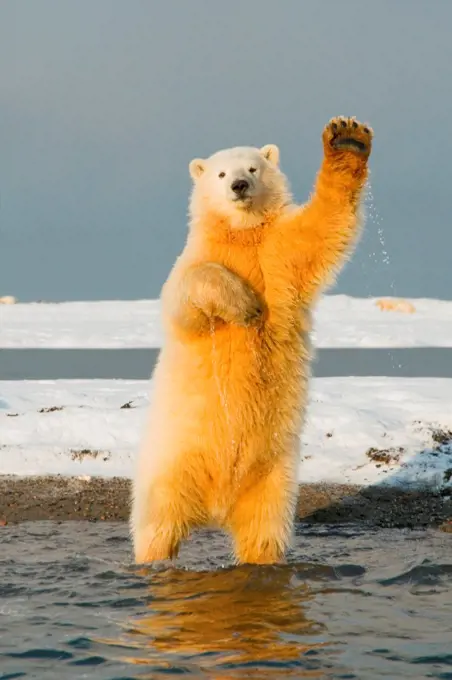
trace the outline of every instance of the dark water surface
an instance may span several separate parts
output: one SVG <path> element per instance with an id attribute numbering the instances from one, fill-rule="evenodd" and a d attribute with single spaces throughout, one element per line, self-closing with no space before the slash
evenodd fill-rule
<path id="1" fill-rule="evenodd" d="M 0 380 L 113 379 L 148 379 L 158 356 L 159 349 L 0 349 Z M 313 374 L 318 377 L 370 376 L 452 378 L 452 348 L 330 348 L 318 349 L 313 364 Z"/>
<path id="2" fill-rule="evenodd" d="M 452 537 L 436 531 L 375 530 L 337 526 L 297 527 L 297 538 L 288 565 L 277 567 L 232 567 L 228 557 L 228 544 L 220 534 L 205 532 L 195 536 L 184 547 L 176 565 L 141 569 L 132 566 L 126 524 L 37 522 L 0 528 L 0 679 L 35 678 L 46 680 L 93 678 L 97 680 L 157 679 L 181 677 L 228 679 L 329 678 L 345 679 L 452 678 Z"/>

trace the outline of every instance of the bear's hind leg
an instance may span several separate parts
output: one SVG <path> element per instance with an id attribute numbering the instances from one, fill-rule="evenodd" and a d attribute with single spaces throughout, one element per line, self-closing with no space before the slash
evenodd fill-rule
<path id="1" fill-rule="evenodd" d="M 240 496 L 234 508 L 227 527 L 231 533 L 234 541 L 234 550 L 237 563 L 274 564 L 283 561 L 286 551 L 289 546 L 292 535 L 298 486 L 289 469 L 283 465 L 277 465 L 267 476 L 258 480 Z"/>
<path id="2" fill-rule="evenodd" d="M 131 520 L 131 525 L 133 540 L 134 557 L 137 564 L 142 564 L 156 561 L 177 558 L 180 542 L 188 537 L 191 529 L 205 522 L 205 514 L 200 501 L 195 494 L 180 493 L 173 487 L 166 488 L 154 487 L 148 493 L 146 499 L 139 500 L 137 493 L 134 499 Z"/>
<path id="3" fill-rule="evenodd" d="M 161 519 L 154 518 L 150 523 L 145 526 L 140 526 L 134 530 L 134 556 L 136 564 L 142 564 L 160 560 L 173 559 L 177 557 L 179 549 L 180 541 L 188 535 L 189 529 L 179 522 L 177 523 L 167 519 L 159 518 Z"/>

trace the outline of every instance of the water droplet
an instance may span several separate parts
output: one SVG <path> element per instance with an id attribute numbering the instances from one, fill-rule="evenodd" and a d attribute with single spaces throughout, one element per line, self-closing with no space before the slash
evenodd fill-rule
<path id="1" fill-rule="evenodd" d="M 219 359 L 217 350 L 215 320 L 211 317 L 210 324 L 210 333 L 212 340 L 212 369 L 218 393 L 225 417 L 227 426 L 229 430 L 231 438 L 231 451 L 233 451 L 235 444 L 233 433 L 231 417 L 228 401 L 226 388 L 222 383 L 222 379 L 219 373 Z M 218 459 L 221 463 L 220 457 L 224 452 L 218 452 Z"/>
<path id="2" fill-rule="evenodd" d="M 376 210 L 374 202 L 375 200 L 372 192 L 370 181 L 366 183 L 364 202 L 367 214 L 367 221 L 375 224 L 377 228 L 377 232 L 380 244 L 380 254 L 373 252 L 367 256 L 377 265 L 377 257 L 385 266 L 390 267 L 391 263 L 389 255 L 387 251 L 383 227 L 381 225 L 383 219 Z M 394 279 L 388 276 L 390 289 L 392 297 L 396 297 Z M 397 367 L 394 356 L 391 350 L 387 350 L 390 358 L 393 370 Z M 365 275 L 364 279 L 368 296 L 372 296 L 368 281 L 369 277 Z M 365 266 L 362 260 L 361 267 L 364 274 L 365 274 Z M 398 367 L 401 368 L 400 364 Z"/>

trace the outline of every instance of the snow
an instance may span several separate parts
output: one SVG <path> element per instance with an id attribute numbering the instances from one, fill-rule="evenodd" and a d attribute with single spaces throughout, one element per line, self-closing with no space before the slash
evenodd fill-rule
<path id="1" fill-rule="evenodd" d="M 0 347 L 7 348 L 106 348 L 161 347 L 162 335 L 160 316 L 160 302 L 156 300 L 140 300 L 138 301 L 106 301 L 53 303 L 49 304 L 35 303 L 26 303 L 0 308 Z"/>
<path id="2" fill-rule="evenodd" d="M 451 379 L 349 378 L 316 378 L 312 381 L 310 406 L 304 431 L 299 476 L 301 482 L 344 483 L 363 485 L 381 484 L 407 487 L 452 488 L 452 386 Z M 59 474 L 81 476 L 130 477 L 141 436 L 151 386 L 148 381 L 108 380 L 0 382 L 0 474 L 29 475 Z M 5 305 L 0 306 L 0 348 L 139 348 L 160 347 L 163 341 L 159 300 L 139 300 Z M 314 343 L 319 348 L 436 347 L 452 347 L 452 302 L 428 299 L 408 300 L 415 308 L 414 314 L 380 310 L 376 298 L 357 299 L 342 295 L 331 295 L 322 297 L 315 313 Z M 442 444 L 436 430 L 445 432 Z M 131 408 L 120 408 L 129 401 Z"/>
<path id="3" fill-rule="evenodd" d="M 137 348 L 160 347 L 162 343 L 162 332 L 160 316 L 160 302 L 156 300 L 138 300 L 134 301 L 113 301 L 17 304 L 0 306 L 0 348 Z M 321 298 L 314 317 L 315 325 L 313 339 L 317 347 L 354 347 L 359 348 L 394 347 L 452 347 L 452 301 L 425 299 L 410 299 L 416 310 L 411 314 L 394 311 L 381 311 L 376 304 L 378 298 L 354 298 L 343 295 L 328 295 Z"/>
<path id="4" fill-rule="evenodd" d="M 299 472 L 300 481 L 308 483 L 340 483 L 438 489 L 452 485 L 447 472 L 452 470 L 452 380 L 447 379 L 351 378 L 317 378 L 312 380 L 310 405 L 304 433 Z M 111 380 L 57 381 L 0 381 L 0 474 L 27 475 L 58 474 L 85 477 L 129 477 L 133 474 L 134 460 L 142 433 L 151 385 L 146 381 Z M 372 460 L 366 453 L 373 448 L 387 452 L 387 461 Z M 443 444 L 436 441 L 435 430 L 450 431 Z M 59 410 L 44 411 L 53 407 L 63 407 Z M 130 408 L 120 408 L 130 402 Z"/>

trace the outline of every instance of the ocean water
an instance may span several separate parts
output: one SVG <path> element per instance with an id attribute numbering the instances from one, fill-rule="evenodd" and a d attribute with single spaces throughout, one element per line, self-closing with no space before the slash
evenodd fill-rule
<path id="1" fill-rule="evenodd" d="M 149 379 L 160 350 L 154 349 L 6 349 L 0 349 L 0 380 L 113 379 Z M 322 348 L 317 350 L 312 366 L 314 376 L 323 377 L 372 376 L 452 378 L 452 348 L 415 347 L 413 348 Z"/>
<path id="2" fill-rule="evenodd" d="M 165 679 L 180 677 L 227 679 L 331 678 L 344 679 L 452 678 L 452 536 L 437 531 L 379 530 L 353 526 L 297 525 L 294 547 L 285 566 L 232 566 L 226 537 L 216 532 L 200 532 L 184 545 L 176 564 L 139 568 L 132 564 L 126 524 L 37 522 L 0 527 L 0 679 L 35 678 L 46 680 L 93 678 L 100 680 Z"/>

